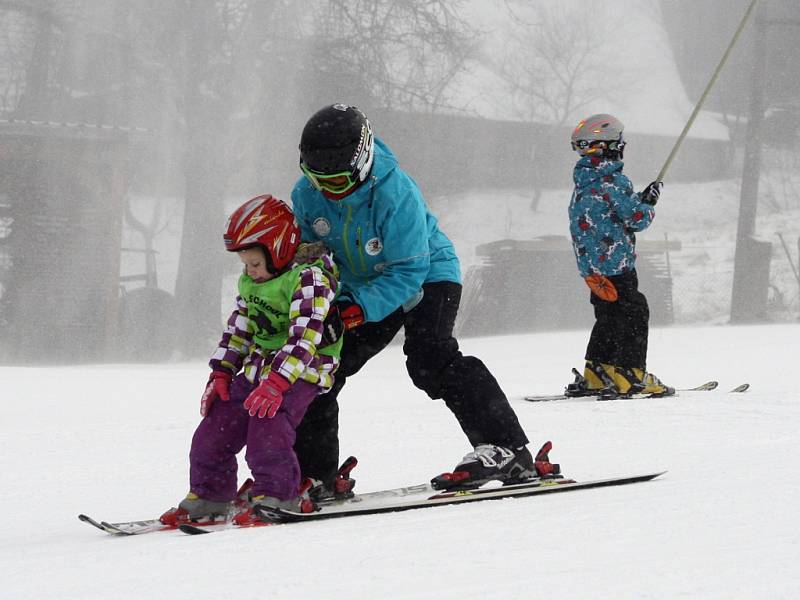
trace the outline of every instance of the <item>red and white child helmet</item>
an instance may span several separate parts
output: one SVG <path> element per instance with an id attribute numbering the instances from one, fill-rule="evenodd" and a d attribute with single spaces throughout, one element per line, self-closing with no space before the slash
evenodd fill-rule
<path id="1" fill-rule="evenodd" d="M 300 242 L 300 229 L 291 210 L 283 201 L 268 194 L 256 197 L 246 202 L 232 213 L 228 220 L 224 237 L 225 246 L 228 251 L 238 251 L 258 246 L 263 247 L 268 261 L 272 269 L 279 271 L 289 264 L 294 257 Z"/>

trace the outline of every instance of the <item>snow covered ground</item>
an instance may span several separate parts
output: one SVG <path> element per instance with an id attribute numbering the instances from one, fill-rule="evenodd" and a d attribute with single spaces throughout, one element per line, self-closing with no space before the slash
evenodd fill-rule
<path id="1" fill-rule="evenodd" d="M 564 386 L 571 366 L 580 364 L 587 331 L 462 340 L 463 350 L 482 357 L 502 383 L 535 447 L 550 438 L 555 443 L 551 458 L 577 480 L 668 469 L 662 479 L 637 485 L 252 530 L 230 531 L 196 538 L 173 532 L 114 539 L 76 520 L 81 512 L 111 521 L 153 517 L 179 500 L 186 491 L 188 445 L 198 418 L 198 401 L 207 372 L 204 363 L 30 368 L 0 367 L 3 400 L 0 507 L 7 520 L 0 543 L 0 595 L 4 600 L 184 598 L 482 598 L 800 598 L 800 519 L 799 391 L 792 377 L 800 351 L 800 323 L 743 327 L 678 327 L 651 331 L 649 366 L 664 380 L 681 388 L 715 377 L 723 390 L 659 400 L 531 404 L 519 399 L 525 392 L 550 393 Z M 443 403 L 432 401 L 409 384 L 399 347 L 390 347 L 349 383 L 341 399 L 342 450 L 361 459 L 355 474 L 361 491 L 418 483 L 452 466 L 469 448 Z M 742 396 L 723 392 L 745 380 L 754 387 Z"/>

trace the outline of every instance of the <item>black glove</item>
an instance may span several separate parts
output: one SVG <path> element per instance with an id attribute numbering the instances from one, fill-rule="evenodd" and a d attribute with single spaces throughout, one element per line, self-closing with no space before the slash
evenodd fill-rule
<path id="1" fill-rule="evenodd" d="M 663 183 L 659 181 L 653 181 L 640 193 L 640 202 L 654 206 L 655 206 L 660 196 L 661 190 Z"/>
<path id="2" fill-rule="evenodd" d="M 327 315 L 323 324 L 322 347 L 328 346 L 336 343 L 345 331 L 345 327 L 341 317 L 339 309 L 336 304 L 331 304 Z"/>

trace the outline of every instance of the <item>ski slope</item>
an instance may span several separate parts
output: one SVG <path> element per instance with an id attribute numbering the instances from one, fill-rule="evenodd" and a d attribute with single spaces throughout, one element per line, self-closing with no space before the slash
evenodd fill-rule
<path id="1" fill-rule="evenodd" d="M 650 368 L 670 385 L 689 386 L 715 377 L 721 390 L 677 398 L 611 402 L 577 401 L 534 404 L 521 401 L 522 394 L 557 392 L 569 378 L 569 368 L 580 364 L 587 331 L 462 340 L 462 349 L 482 357 L 504 386 L 535 448 L 550 438 L 555 445 L 551 456 L 571 478 L 582 479 L 669 470 L 656 481 L 623 487 L 441 507 L 400 513 L 191 536 L 173 532 L 114 539 L 78 521 L 78 512 L 111 521 L 154 517 L 180 499 L 187 489 L 187 453 L 207 372 L 204 363 L 28 368 L 0 367 L 3 402 L 0 507 L 6 520 L 0 543 L 0 596 L 5 600 L 267 598 L 507 598 L 800 598 L 800 519 L 796 516 L 800 500 L 800 394 L 794 376 L 800 351 L 800 324 L 655 329 L 650 335 Z M 391 346 L 349 382 L 341 401 L 341 452 L 359 456 L 360 464 L 354 473 L 361 491 L 418 483 L 443 470 L 450 470 L 469 447 L 446 408 L 412 387 L 405 373 L 400 346 Z M 753 387 L 743 395 L 727 395 L 722 391 L 747 380 Z"/>

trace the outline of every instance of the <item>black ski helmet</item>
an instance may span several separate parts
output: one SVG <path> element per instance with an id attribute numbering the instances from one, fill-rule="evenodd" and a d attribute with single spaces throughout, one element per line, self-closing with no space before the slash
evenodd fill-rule
<path id="1" fill-rule="evenodd" d="M 308 121 L 303 130 L 299 147 L 301 165 L 314 172 L 322 174 L 349 173 L 354 181 L 364 181 L 369 173 L 373 159 L 374 140 L 370 124 L 366 117 L 357 107 L 340 103 L 327 106 L 315 113 Z"/>

